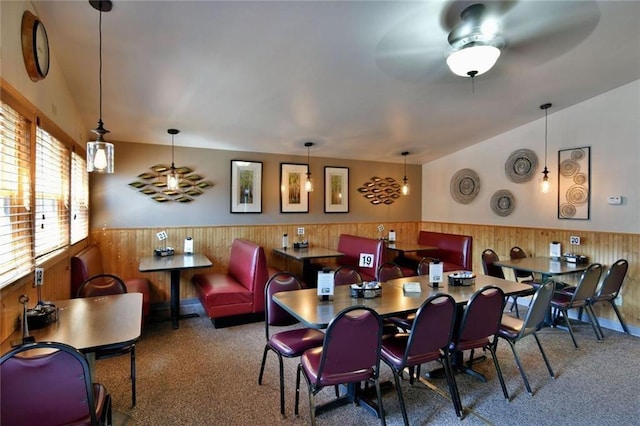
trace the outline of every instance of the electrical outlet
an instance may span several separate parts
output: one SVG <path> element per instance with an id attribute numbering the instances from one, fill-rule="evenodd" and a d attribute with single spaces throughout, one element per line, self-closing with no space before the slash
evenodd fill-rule
<path id="1" fill-rule="evenodd" d="M 35 268 L 35 272 L 34 285 L 37 286 L 42 286 L 43 284 L 44 269 L 42 268 Z"/>
<path id="2" fill-rule="evenodd" d="M 571 236 L 570 239 L 570 244 L 573 245 L 580 245 L 580 237 L 578 236 Z"/>
<path id="3" fill-rule="evenodd" d="M 303 227 L 298 227 L 297 230 L 297 235 L 301 235 L 300 236 L 305 234 L 305 228 Z"/>

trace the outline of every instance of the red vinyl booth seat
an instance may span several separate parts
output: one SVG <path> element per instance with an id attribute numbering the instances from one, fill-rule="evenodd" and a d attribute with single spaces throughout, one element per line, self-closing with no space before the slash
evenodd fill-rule
<path id="1" fill-rule="evenodd" d="M 345 255 L 336 259 L 339 265 L 345 265 L 350 266 L 358 270 L 362 277 L 363 281 L 375 281 L 378 267 L 385 262 L 384 255 L 386 251 L 383 240 L 367 238 L 363 237 L 345 234 L 340 234 L 337 250 Z M 358 266 L 361 253 L 375 255 L 371 267 L 362 267 Z"/>
<path id="2" fill-rule="evenodd" d="M 212 319 L 248 314 L 259 314 L 264 313 L 264 288 L 270 274 L 275 271 L 268 267 L 263 247 L 249 241 L 241 239 L 235 239 L 232 244 L 229 260 L 228 273 L 203 273 L 194 275 L 192 279 L 199 299 L 207 314 Z"/>
<path id="3" fill-rule="evenodd" d="M 439 259 L 443 264 L 443 270 L 446 272 L 451 271 L 462 270 L 471 271 L 473 266 L 472 261 L 472 236 L 425 231 L 419 231 L 418 244 L 438 247 L 438 249 L 418 253 L 420 257 L 427 256 Z"/>
<path id="4" fill-rule="evenodd" d="M 70 261 L 71 271 L 71 297 L 75 298 L 79 287 L 87 279 L 98 274 L 111 273 L 110 271 L 104 271 L 100 247 L 96 244 L 92 244 L 71 257 Z M 128 293 L 140 292 L 143 296 L 143 318 L 146 318 L 150 312 L 150 284 L 147 278 L 122 278 L 127 288 Z"/>

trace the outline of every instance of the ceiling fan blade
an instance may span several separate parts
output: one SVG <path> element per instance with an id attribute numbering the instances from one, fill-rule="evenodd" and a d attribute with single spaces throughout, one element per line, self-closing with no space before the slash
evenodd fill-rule
<path id="1" fill-rule="evenodd" d="M 560 2 L 544 1 L 542 2 L 522 2 L 505 15 L 503 22 L 504 37 L 506 41 L 504 49 L 505 57 L 516 55 L 522 60 L 532 64 L 540 64 L 553 59 L 572 49 L 584 41 L 597 27 L 600 17 L 600 10 L 595 1 L 575 2 Z"/>

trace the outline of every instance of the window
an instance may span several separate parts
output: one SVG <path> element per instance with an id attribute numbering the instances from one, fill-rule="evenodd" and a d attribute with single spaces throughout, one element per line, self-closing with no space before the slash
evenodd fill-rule
<path id="1" fill-rule="evenodd" d="M 35 188 L 35 258 L 40 258 L 68 245 L 70 240 L 69 233 L 69 213 L 70 209 L 69 188 L 70 158 L 69 150 L 60 141 L 38 126 L 36 135 Z"/>
<path id="2" fill-rule="evenodd" d="M 30 122 L 16 111 L 4 103 L 0 103 L 0 250 L 0 287 L 1 287 L 30 272 L 34 266 L 32 251 L 32 236 L 33 229 L 31 217 L 31 185 L 30 166 L 32 161 L 30 143 Z"/>
<path id="3" fill-rule="evenodd" d="M 73 151 L 71 158 L 71 230 L 71 244 L 74 244 L 83 239 L 88 237 L 89 223 L 89 208 L 88 210 L 89 198 L 88 173 L 86 167 L 86 159 Z"/>

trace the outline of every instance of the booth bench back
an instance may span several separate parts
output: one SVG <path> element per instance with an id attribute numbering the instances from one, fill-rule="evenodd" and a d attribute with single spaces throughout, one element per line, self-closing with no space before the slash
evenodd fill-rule
<path id="1" fill-rule="evenodd" d="M 345 255 L 336 259 L 339 265 L 344 265 L 351 266 L 359 271 L 364 281 L 375 281 L 376 273 L 378 268 L 384 261 L 385 246 L 383 240 L 368 238 L 345 234 L 340 234 L 337 250 Z M 365 267 L 359 266 L 360 254 L 369 254 L 373 255 L 372 261 L 370 265 Z"/>
<path id="2" fill-rule="evenodd" d="M 420 252 L 419 255 L 438 258 L 443 264 L 444 271 L 464 270 L 468 271 L 472 271 L 472 237 L 470 236 L 426 231 L 419 231 L 418 244 L 438 247 L 438 249 L 433 251 Z"/>

